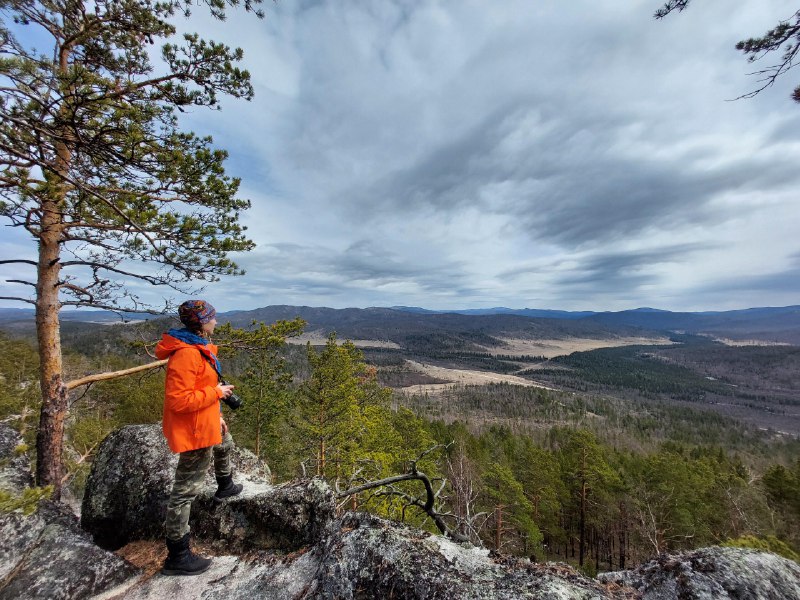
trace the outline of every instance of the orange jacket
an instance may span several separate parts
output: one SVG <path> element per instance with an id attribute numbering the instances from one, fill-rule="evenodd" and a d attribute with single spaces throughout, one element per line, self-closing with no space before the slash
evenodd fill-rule
<path id="1" fill-rule="evenodd" d="M 165 388 L 165 396 L 162 429 L 172 452 L 183 452 L 216 445 L 221 443 L 221 429 L 219 400 L 223 394 L 217 389 L 218 376 L 215 370 L 201 353 L 210 357 L 210 353 L 217 354 L 217 347 L 210 343 L 206 346 L 192 345 L 164 333 L 161 340 L 156 347 L 156 356 L 160 359 L 168 358 Z"/>

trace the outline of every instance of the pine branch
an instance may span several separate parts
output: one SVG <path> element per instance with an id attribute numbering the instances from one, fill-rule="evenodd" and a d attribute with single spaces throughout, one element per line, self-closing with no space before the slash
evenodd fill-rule
<path id="1" fill-rule="evenodd" d="M 5 264 L 29 264 L 33 266 L 38 266 L 38 263 L 36 261 L 25 259 L 7 259 L 3 260 L 0 260 L 0 265 Z"/>
<path id="2" fill-rule="evenodd" d="M 0 296 L 0 300 L 7 300 L 18 301 L 27 303 L 31 304 L 35 306 L 36 304 L 35 300 L 28 299 L 19 297 L 12 297 Z"/>

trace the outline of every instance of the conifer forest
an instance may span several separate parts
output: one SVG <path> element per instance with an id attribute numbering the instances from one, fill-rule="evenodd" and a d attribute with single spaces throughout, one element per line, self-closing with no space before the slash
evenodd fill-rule
<path id="1" fill-rule="evenodd" d="M 719 544 L 760 547 L 797 560 L 800 545 L 800 443 L 796 437 L 713 409 L 718 404 L 762 404 L 772 416 L 797 410 L 790 394 L 725 391 L 726 376 L 700 377 L 696 368 L 699 359 L 721 366 L 720 354 L 742 379 L 749 371 L 762 373 L 761 390 L 782 376 L 764 371 L 765 364 L 782 365 L 783 389 L 797 389 L 790 367 L 798 361 L 796 346 L 729 349 L 694 337 L 668 347 L 606 348 L 543 360 L 529 374 L 548 385 L 540 387 L 507 384 L 452 385 L 434 394 L 414 392 L 410 385 L 437 381 L 409 369 L 407 358 L 506 373 L 520 357 L 483 357 L 467 351 L 434 349 L 361 348 L 331 332 L 323 343 L 296 343 L 306 324 L 299 318 L 239 327 L 223 324 L 214 335 L 227 376 L 245 402 L 240 410 L 224 412 L 238 445 L 247 448 L 269 464 L 275 484 L 301 477 L 322 477 L 340 491 L 408 472 L 411 466 L 429 479 L 436 494 L 435 512 L 453 533 L 500 552 L 574 564 L 587 573 L 624 568 L 663 552 Z M 79 499 L 95 450 L 109 431 L 126 424 L 159 422 L 163 408 L 163 368 L 94 383 L 72 391 L 66 428 L 64 498 Z M 164 319 L 125 325 L 65 323 L 63 336 L 66 376 L 119 370 L 153 361 L 148 352 L 172 322 Z M 29 327 L 10 327 L 0 337 L 0 419 L 20 431 L 29 447 L 34 446 L 39 408 L 37 355 Z M 363 510 L 437 532 L 436 524 L 420 507 L 426 493 L 420 481 L 410 480 L 342 496 L 339 510 Z"/>

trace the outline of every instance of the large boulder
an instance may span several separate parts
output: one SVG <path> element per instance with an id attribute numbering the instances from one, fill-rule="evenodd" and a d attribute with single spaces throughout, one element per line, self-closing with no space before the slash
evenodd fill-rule
<path id="1" fill-rule="evenodd" d="M 219 505 L 214 504 L 211 492 L 204 493 L 193 504 L 191 522 L 192 530 L 196 536 L 214 542 L 214 546 L 233 553 L 267 549 L 294 551 L 311 545 L 322 539 L 334 517 L 335 503 L 331 488 L 322 480 L 316 479 L 291 482 L 275 487 L 254 484 L 243 478 L 244 488 L 242 494 Z"/>
<path id="2" fill-rule="evenodd" d="M 29 456 L 24 450 L 25 446 L 21 437 L 17 431 L 4 424 L 0 424 L 0 491 L 6 492 L 16 495 L 21 493 L 23 489 L 32 485 L 32 479 Z"/>
<path id="3" fill-rule="evenodd" d="M 136 539 L 163 537 L 167 502 L 171 488 L 178 457 L 170 452 L 159 425 L 131 425 L 114 431 L 102 442 L 95 457 L 85 490 L 81 511 L 81 526 L 92 534 L 96 543 L 102 547 L 114 550 Z"/>
<path id="4" fill-rule="evenodd" d="M 207 476 L 205 488 L 193 503 L 190 524 L 193 534 L 231 552 L 243 552 L 256 549 L 276 549 L 292 551 L 311 544 L 322 536 L 334 513 L 333 493 L 325 483 L 315 480 L 274 487 L 270 484 L 269 468 L 248 451 L 236 448 L 232 458 L 236 480 L 244 485 L 243 494 L 216 505 L 212 500 L 216 487 L 212 466 Z M 137 425 L 124 427 L 110 434 L 99 448 L 87 483 L 82 506 L 82 526 L 93 535 L 96 542 L 104 548 L 115 549 L 135 540 L 163 538 L 167 504 L 178 456 L 171 453 L 158 425 Z"/>
<path id="5" fill-rule="evenodd" d="M 765 552 L 739 548 L 710 547 L 673 555 L 665 554 L 633 570 L 599 574 L 600 581 L 625 585 L 635 588 L 641 593 L 642 600 L 757 600 L 800 599 L 800 565 L 790 560 Z"/>
<path id="6" fill-rule="evenodd" d="M 66 506 L 45 500 L 40 502 L 35 512 L 28 517 L 20 512 L 0 513 L 0 599 L 46 599 L 50 600 L 88 598 L 119 588 L 123 592 L 126 586 L 136 583 L 139 570 L 119 557 L 96 546 L 88 535 L 80 529 L 77 519 Z"/>

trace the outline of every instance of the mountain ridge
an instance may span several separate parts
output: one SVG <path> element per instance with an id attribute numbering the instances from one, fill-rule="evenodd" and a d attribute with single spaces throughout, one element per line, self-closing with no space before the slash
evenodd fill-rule
<path id="1" fill-rule="evenodd" d="M 237 326 L 247 326 L 253 321 L 272 321 L 300 317 L 308 322 L 308 330 L 326 333 L 334 331 L 342 337 L 398 341 L 412 335 L 447 334 L 474 332 L 479 336 L 500 337 L 548 337 L 552 338 L 636 335 L 642 332 L 673 332 L 699 334 L 735 340 L 758 340 L 770 343 L 786 343 L 800 346 L 800 306 L 772 307 L 757 307 L 725 311 L 677 312 L 647 307 L 618 311 L 564 311 L 544 309 L 514 309 L 498 307 L 484 309 L 434 310 L 417 307 L 402 307 L 335 308 L 286 305 L 271 305 L 250 310 L 235 310 L 218 313 L 220 322 L 228 321 Z M 121 315 L 108 311 L 62 311 L 61 320 L 65 322 L 119 323 L 152 319 L 154 315 L 139 313 Z M 14 308 L 0 308 L 0 324 L 31 322 L 34 316 L 34 309 Z"/>

